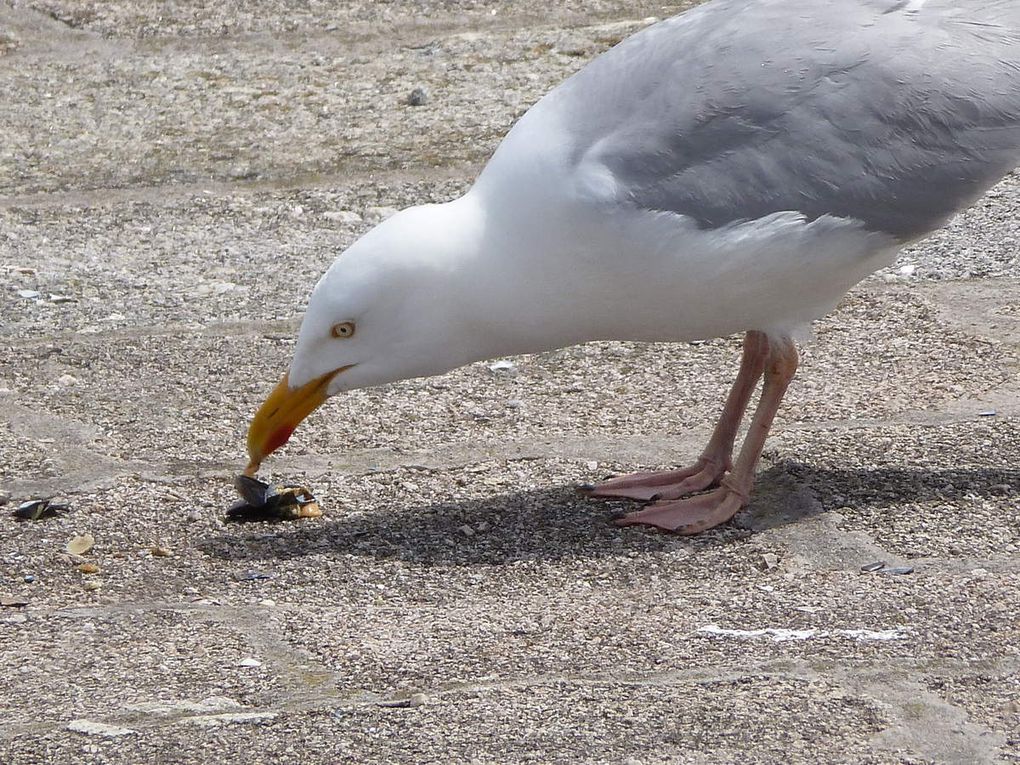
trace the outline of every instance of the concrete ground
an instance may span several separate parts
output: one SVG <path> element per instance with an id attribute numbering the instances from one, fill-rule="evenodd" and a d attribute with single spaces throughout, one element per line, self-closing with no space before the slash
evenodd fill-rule
<path id="1" fill-rule="evenodd" d="M 0 487 L 8 501 L 0 521 L 0 762 L 5 763 L 602 763 L 1020 763 L 1020 378 L 1019 179 L 1010 179 L 948 228 L 854 290 L 818 328 L 769 444 L 754 502 L 731 524 L 689 540 L 608 524 L 616 505 L 584 501 L 570 486 L 616 471 L 686 462 L 699 452 L 736 365 L 737 338 L 679 347 L 601 344 L 516 359 L 509 370 L 483 363 L 440 377 L 354 393 L 331 401 L 266 468 L 276 479 L 304 481 L 322 497 L 326 517 L 287 524 L 224 525 L 250 414 L 285 369 L 306 291 L 337 252 L 395 207 L 450 198 L 465 188 L 513 120 L 550 87 L 626 34 L 680 6 L 584 0 L 558 4 L 477 0 L 303 3 L 0 0 Z M 17 523 L 7 511 L 24 499 L 54 496 L 70 506 L 60 517 Z M 68 539 L 88 532 L 96 542 L 82 557 L 65 552 Z M 912 573 L 861 572 L 876 560 Z"/>

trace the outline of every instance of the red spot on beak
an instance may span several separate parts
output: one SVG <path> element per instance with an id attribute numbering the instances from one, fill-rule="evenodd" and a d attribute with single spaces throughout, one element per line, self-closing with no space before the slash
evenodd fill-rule
<path id="1" fill-rule="evenodd" d="M 268 454 L 273 452 L 283 446 L 290 438 L 295 428 L 291 427 L 282 427 L 272 433 L 266 444 L 265 452 Z"/>

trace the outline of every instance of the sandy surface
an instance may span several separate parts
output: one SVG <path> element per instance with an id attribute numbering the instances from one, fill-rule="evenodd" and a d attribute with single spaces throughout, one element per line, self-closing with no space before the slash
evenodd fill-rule
<path id="1" fill-rule="evenodd" d="M 1020 181 L 1009 179 L 940 234 L 910 249 L 893 268 L 860 284 L 818 328 L 769 442 L 754 502 L 731 524 L 689 540 L 608 524 L 620 504 L 585 502 L 571 487 L 616 471 L 684 463 L 699 453 L 736 366 L 738 338 L 674 347 L 604 343 L 515 359 L 509 371 L 478 364 L 441 377 L 353 393 L 329 402 L 266 467 L 275 478 L 307 482 L 323 499 L 325 518 L 286 524 L 224 525 L 249 416 L 285 368 L 308 287 L 337 253 L 395 207 L 451 198 L 464 189 L 510 125 L 542 93 L 624 35 L 681 6 L 580 0 L 548 9 L 532 2 L 259 3 L 187 2 L 0 1 L 0 278 L 0 498 L 0 603 L 0 634 L 0 763 L 507 763 L 1020 763 L 1020 435 L 1018 224 Z M 7 511 L 23 499 L 54 496 L 70 506 L 60 517 L 18 524 Z M 96 545 L 79 560 L 64 553 L 68 539 L 90 532 Z M 910 574 L 861 573 L 874 560 L 912 569 Z M 407 104 L 413 88 L 427 91 L 424 105 Z"/>

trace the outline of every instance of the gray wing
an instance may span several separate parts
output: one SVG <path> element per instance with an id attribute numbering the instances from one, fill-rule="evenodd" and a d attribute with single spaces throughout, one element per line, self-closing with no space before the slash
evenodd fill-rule
<path id="1" fill-rule="evenodd" d="M 610 170 L 629 201 L 642 207 L 686 214 L 707 228 L 787 210 L 798 211 L 813 219 L 826 213 L 860 220 L 870 229 L 909 239 L 931 231 L 1020 164 L 1020 0 L 718 0 L 644 31 L 600 57 L 551 94 L 549 108 L 559 109 L 573 132 L 574 162 L 599 162 Z"/>

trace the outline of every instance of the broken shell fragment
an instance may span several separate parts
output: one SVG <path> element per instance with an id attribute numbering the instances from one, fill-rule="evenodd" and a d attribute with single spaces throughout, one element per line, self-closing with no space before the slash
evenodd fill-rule
<path id="1" fill-rule="evenodd" d="M 321 517 L 323 513 L 320 506 L 317 501 L 312 501 L 307 503 L 299 505 L 297 513 L 299 518 L 310 518 Z"/>
<path id="2" fill-rule="evenodd" d="M 270 521 L 285 521 L 322 516 L 322 510 L 315 497 L 307 488 L 299 486 L 274 487 L 246 474 L 241 474 L 234 480 L 234 485 L 243 499 L 230 507 L 227 511 L 227 521 L 239 522 Z"/>
<path id="3" fill-rule="evenodd" d="M 879 573 L 887 575 L 903 575 L 913 573 L 914 569 L 912 566 L 895 566 L 891 567 L 887 566 L 885 562 L 880 561 L 861 566 L 861 571 L 868 573 Z"/>
<path id="4" fill-rule="evenodd" d="M 377 706 L 388 708 L 413 708 L 422 706 L 428 703 L 429 699 L 424 693 L 416 693 L 407 697 L 387 700 L 383 700 L 376 702 Z"/>
<path id="5" fill-rule="evenodd" d="M 915 569 L 911 566 L 897 566 L 895 567 L 888 567 L 881 570 L 881 573 L 888 575 L 904 575 L 913 573 Z"/>
<path id="6" fill-rule="evenodd" d="M 95 543 L 93 535 L 86 533 L 86 534 L 74 536 L 68 542 L 65 549 L 68 554 L 73 555 L 82 555 L 92 549 Z"/>
<path id="7" fill-rule="evenodd" d="M 267 573 L 256 570 L 249 570 L 234 576 L 239 581 L 255 581 L 268 580 L 273 578 L 272 575 Z"/>

